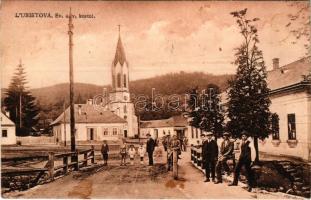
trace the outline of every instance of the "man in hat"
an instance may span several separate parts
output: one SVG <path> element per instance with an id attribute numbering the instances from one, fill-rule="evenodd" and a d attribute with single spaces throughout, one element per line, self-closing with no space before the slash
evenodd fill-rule
<path id="1" fill-rule="evenodd" d="M 203 143 L 202 148 L 202 154 L 203 162 L 205 166 L 206 174 L 206 178 L 204 182 L 209 182 L 210 180 L 210 174 L 214 183 L 215 181 L 215 165 L 217 160 L 218 154 L 218 146 L 215 140 L 212 139 L 213 134 L 210 132 L 206 134 L 206 139 Z"/>
<path id="2" fill-rule="evenodd" d="M 234 149 L 234 145 L 233 142 L 231 142 L 229 138 L 230 134 L 226 132 L 223 135 L 223 140 L 220 147 L 220 154 L 216 167 L 217 182 L 215 182 L 215 184 L 222 183 L 222 169 L 224 169 L 228 174 L 230 170 L 228 164 L 227 166 L 227 162 L 228 160 L 233 158 L 234 157 L 233 153 Z"/>
<path id="3" fill-rule="evenodd" d="M 246 170 L 247 179 L 248 183 L 248 189 L 249 193 L 252 189 L 253 185 L 253 176 L 251 168 L 251 164 L 254 159 L 255 158 L 253 149 L 250 145 L 251 142 L 249 138 L 248 140 L 248 133 L 245 131 L 243 131 L 241 135 L 242 135 L 241 140 L 242 142 L 240 146 L 240 154 L 237 165 L 235 168 L 234 174 L 234 178 L 233 182 L 228 186 L 236 186 L 238 183 L 238 181 L 241 169 L 244 166 Z"/>
<path id="4" fill-rule="evenodd" d="M 153 165 L 153 154 L 155 146 L 155 142 L 149 133 L 145 136 L 147 136 L 147 139 L 146 150 L 148 154 L 149 161 L 149 165 Z"/>

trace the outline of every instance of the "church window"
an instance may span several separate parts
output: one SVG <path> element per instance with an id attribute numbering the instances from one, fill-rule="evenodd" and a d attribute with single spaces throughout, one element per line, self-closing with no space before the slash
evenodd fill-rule
<path id="1" fill-rule="evenodd" d="M 127 106 L 125 104 L 123 108 L 125 110 L 122 112 L 127 113 Z"/>
<path id="2" fill-rule="evenodd" d="M 127 87 L 127 78 L 125 73 L 124 76 L 124 87 Z"/>
<path id="3" fill-rule="evenodd" d="M 121 74 L 119 72 L 117 75 L 117 87 L 121 87 Z"/>

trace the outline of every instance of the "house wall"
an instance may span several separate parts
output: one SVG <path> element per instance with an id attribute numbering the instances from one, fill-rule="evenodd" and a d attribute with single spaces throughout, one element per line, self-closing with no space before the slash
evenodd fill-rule
<path id="1" fill-rule="evenodd" d="M 279 125 L 280 129 L 279 134 L 280 138 L 279 141 L 275 140 L 272 140 L 272 136 L 271 136 L 263 142 L 260 142 L 259 149 L 261 152 L 265 152 L 271 154 L 286 155 L 290 156 L 299 157 L 305 160 L 310 160 L 310 139 L 311 130 L 310 126 L 311 122 L 311 95 L 306 92 L 292 92 L 284 94 L 270 97 L 272 103 L 271 104 L 270 111 L 278 114 L 279 118 Z M 297 145 L 290 145 L 288 142 L 288 123 L 287 114 L 295 114 L 296 122 L 296 133 Z"/>
<path id="2" fill-rule="evenodd" d="M 121 123 L 112 123 L 108 124 L 98 123 L 79 123 L 75 125 L 76 127 L 76 141 L 87 141 L 89 140 L 88 135 L 90 132 L 90 130 L 88 134 L 88 129 L 93 128 L 94 132 L 94 141 L 111 140 L 117 140 L 122 136 L 123 138 L 123 131 L 125 127 L 125 124 Z M 55 141 L 58 142 L 63 142 L 66 140 L 68 143 L 70 140 L 70 124 L 66 124 L 66 136 L 64 133 L 64 124 L 60 124 L 58 125 L 53 127 L 53 132 L 55 137 Z M 107 128 L 108 130 L 108 135 L 104 135 L 104 129 Z M 116 135 L 113 135 L 113 128 L 116 128 L 117 132 Z"/>
<path id="3" fill-rule="evenodd" d="M 1 125 L 1 145 L 9 145 L 16 144 L 16 133 L 15 126 L 13 125 L 11 126 Z M 2 137 L 2 130 L 7 130 L 7 137 Z"/>
<path id="4" fill-rule="evenodd" d="M 55 137 L 51 136 L 52 137 L 48 136 L 27 136 L 25 137 L 16 137 L 16 140 L 21 142 L 21 145 L 28 145 L 45 144 L 56 144 L 55 139 Z"/>

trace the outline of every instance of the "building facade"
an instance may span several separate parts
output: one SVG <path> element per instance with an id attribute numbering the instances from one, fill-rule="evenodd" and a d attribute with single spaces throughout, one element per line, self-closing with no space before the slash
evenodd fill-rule
<path id="1" fill-rule="evenodd" d="M 270 95 L 271 104 L 270 111 L 276 115 L 275 124 L 279 131 L 273 133 L 264 141 L 260 142 L 260 151 L 265 153 L 298 157 L 304 160 L 311 161 L 311 66 L 310 57 L 307 57 L 281 67 L 279 65 L 279 61 L 277 58 L 273 59 L 273 70 L 269 71 L 267 79 L 268 85 L 271 90 Z"/>
<path id="2" fill-rule="evenodd" d="M 171 135 L 171 136 L 175 135 L 179 138 L 189 137 L 188 134 L 188 130 L 189 128 L 188 123 L 186 118 L 181 115 L 177 115 L 179 116 L 174 116 L 168 119 L 154 120 L 144 121 L 140 121 L 140 137 L 145 139 L 147 134 L 150 134 L 154 139 L 161 138 L 165 135 Z"/>
<path id="3" fill-rule="evenodd" d="M 12 122 L 9 118 L 9 116 L 1 112 L 0 125 L 1 123 L 1 145 L 12 145 L 16 144 L 16 128 L 14 122 Z"/>
<path id="4" fill-rule="evenodd" d="M 77 144 L 90 144 L 105 140 L 112 140 L 116 141 L 123 137 L 124 132 L 127 128 L 127 121 L 110 111 L 105 110 L 101 105 L 95 105 L 90 102 L 86 104 L 75 104 L 75 120 L 76 136 L 75 134 Z M 70 145 L 70 140 L 71 136 L 70 131 L 70 108 L 68 107 L 56 120 L 52 122 L 51 126 L 53 126 L 53 132 L 56 144 L 64 144 L 65 142 Z"/>

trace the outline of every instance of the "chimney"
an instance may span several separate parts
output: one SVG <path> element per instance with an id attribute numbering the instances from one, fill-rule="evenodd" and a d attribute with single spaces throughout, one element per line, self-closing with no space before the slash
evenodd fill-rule
<path id="1" fill-rule="evenodd" d="M 275 70 L 279 68 L 279 58 L 274 58 L 272 59 L 273 63 L 273 70 Z"/>
<path id="2" fill-rule="evenodd" d="M 82 114 L 81 107 L 83 106 L 79 105 L 78 106 L 78 114 L 81 115 Z"/>
<path id="3" fill-rule="evenodd" d="M 87 101 L 87 105 L 92 105 L 93 104 L 93 100 L 92 99 L 88 99 Z"/>

